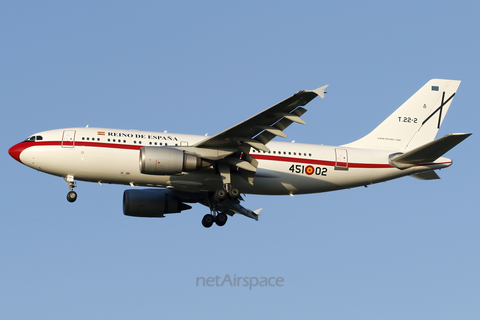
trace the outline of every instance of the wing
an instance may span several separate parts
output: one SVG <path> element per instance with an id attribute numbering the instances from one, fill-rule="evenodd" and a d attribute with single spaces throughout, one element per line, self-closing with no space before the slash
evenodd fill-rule
<path id="1" fill-rule="evenodd" d="M 226 149 L 242 151 L 242 146 L 245 145 L 264 151 L 270 151 L 265 145 L 277 136 L 286 137 L 284 131 L 288 126 L 294 122 L 305 124 L 305 122 L 299 117 L 307 111 L 303 107 L 317 96 L 324 98 L 325 89 L 329 86 L 327 85 L 314 90 L 301 91 L 248 119 L 226 130 L 204 140 L 193 146 L 198 148 L 221 149 Z"/>

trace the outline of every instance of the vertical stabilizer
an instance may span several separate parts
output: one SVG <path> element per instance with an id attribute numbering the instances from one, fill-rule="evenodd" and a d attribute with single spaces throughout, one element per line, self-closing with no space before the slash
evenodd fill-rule
<path id="1" fill-rule="evenodd" d="M 351 147 L 380 148 L 398 150 L 411 150 L 435 139 L 437 133 L 449 108 L 453 98 L 459 86 L 461 81 L 454 80 L 432 79 L 413 95 L 392 114 L 370 133 L 362 138 L 346 145 Z"/>

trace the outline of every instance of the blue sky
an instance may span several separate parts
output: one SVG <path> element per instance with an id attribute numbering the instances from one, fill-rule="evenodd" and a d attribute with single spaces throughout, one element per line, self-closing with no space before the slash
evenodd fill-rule
<path id="1" fill-rule="evenodd" d="M 477 319 L 480 312 L 478 173 L 470 161 L 478 157 L 478 112 L 480 4 L 473 1 L 341 1 L 284 1 L 200 2 L 178 1 L 20 1 L 1 4 L 0 96 L 1 116 L 2 213 L 0 219 L 0 316 L 5 319 L 97 319 L 224 318 L 417 319 Z M 64 127 L 91 126 L 200 134 L 220 132 L 300 90 L 331 84 L 325 99 L 312 100 L 304 117 L 308 126 L 292 125 L 287 132 L 290 141 L 336 145 L 351 142 L 369 132 L 432 77 L 463 80 L 438 136 L 455 132 L 474 132 L 472 136 L 446 155 L 454 160 L 454 166 L 439 172 L 442 180 L 424 181 L 406 178 L 361 188 L 322 194 L 290 197 L 247 196 L 246 207 L 264 209 L 258 222 L 236 215 L 223 227 L 202 228 L 200 220 L 208 210 L 202 206 L 162 219 L 139 219 L 122 216 L 123 187 L 78 182 L 78 201 L 72 205 L 65 200 L 68 188 L 61 178 L 45 175 L 18 164 L 7 153 L 9 147 L 36 132 Z M 284 277 L 284 287 L 196 287 L 196 278 L 228 275 L 247 277 Z"/>

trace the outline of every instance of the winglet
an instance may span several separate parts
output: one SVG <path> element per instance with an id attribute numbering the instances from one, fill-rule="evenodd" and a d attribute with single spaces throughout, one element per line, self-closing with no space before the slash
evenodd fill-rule
<path id="1" fill-rule="evenodd" d="M 325 89 L 330 85 L 326 85 L 324 86 L 323 86 L 314 90 L 311 90 L 311 92 L 313 92 L 319 96 L 323 99 L 326 92 Z"/>
<path id="2" fill-rule="evenodd" d="M 261 209 L 258 209 L 252 212 L 254 213 L 258 216 L 261 214 L 259 213 L 262 209 L 263 211 L 263 208 L 259 208 Z"/>

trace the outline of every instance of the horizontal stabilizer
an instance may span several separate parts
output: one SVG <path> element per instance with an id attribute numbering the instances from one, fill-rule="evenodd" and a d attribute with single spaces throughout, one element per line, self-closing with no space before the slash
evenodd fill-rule
<path id="1" fill-rule="evenodd" d="M 440 179 L 440 178 L 437 173 L 434 170 L 428 171 L 415 174 L 409 176 L 420 180 L 433 180 Z"/>
<path id="2" fill-rule="evenodd" d="M 419 164 L 433 162 L 458 144 L 471 135 L 472 134 L 449 134 L 445 136 L 416 148 L 403 154 L 395 156 L 390 159 L 391 164 L 400 169 L 405 169 Z"/>

